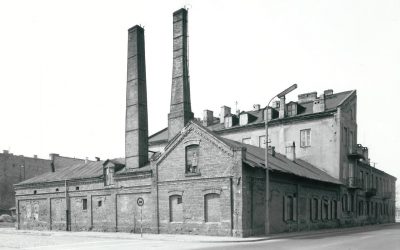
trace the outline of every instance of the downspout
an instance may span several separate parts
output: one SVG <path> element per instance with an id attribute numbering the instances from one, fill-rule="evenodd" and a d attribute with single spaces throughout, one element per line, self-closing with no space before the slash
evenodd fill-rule
<path id="1" fill-rule="evenodd" d="M 300 231 L 299 227 L 300 225 L 299 211 L 300 195 L 299 191 L 300 189 L 300 184 L 297 184 L 296 187 L 297 191 L 297 195 L 296 210 L 297 227 L 297 231 Z"/>
<path id="2" fill-rule="evenodd" d="M 67 180 L 65 180 L 65 199 L 66 211 L 65 209 L 66 213 L 66 231 L 69 231 L 69 217 L 68 202 L 68 191 Z"/>
<path id="3" fill-rule="evenodd" d="M 160 234 L 160 224 L 159 207 L 159 196 L 158 173 L 158 164 L 156 164 L 156 169 L 155 167 L 156 171 L 156 209 L 157 217 L 156 215 L 157 221 L 157 234 Z"/>
<path id="4" fill-rule="evenodd" d="M 233 180 L 232 178 L 234 177 L 231 177 L 229 178 L 230 182 L 230 205 L 231 209 L 230 213 L 231 231 L 230 233 L 233 238 L 233 231 L 234 227 L 233 223 L 234 221 L 233 217 L 234 207 L 233 208 L 234 204 L 233 189 Z"/>

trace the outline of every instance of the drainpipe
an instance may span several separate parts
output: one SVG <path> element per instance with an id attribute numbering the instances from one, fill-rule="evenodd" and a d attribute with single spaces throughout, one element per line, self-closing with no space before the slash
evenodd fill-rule
<path id="1" fill-rule="evenodd" d="M 297 223 L 297 231 L 300 231 L 299 227 L 300 225 L 299 211 L 300 195 L 299 191 L 300 189 L 300 184 L 297 184 L 296 187 L 297 191 L 296 204 L 296 209 L 297 217 L 296 215 Z"/>
<path id="2" fill-rule="evenodd" d="M 156 164 L 156 178 L 155 176 L 156 180 L 156 207 L 157 211 L 156 209 L 157 215 L 157 234 L 160 234 L 160 224 L 159 207 L 159 192 L 158 175 L 158 164 Z"/>
<path id="3" fill-rule="evenodd" d="M 231 228 L 231 235 L 233 238 L 233 233 L 234 227 L 233 223 L 234 223 L 233 215 L 234 211 L 234 205 L 233 188 L 233 181 L 232 177 L 229 178 L 230 184 L 230 203 L 231 207 L 230 216 L 231 214 L 230 218 L 231 222 L 230 220 Z"/>
<path id="4" fill-rule="evenodd" d="M 66 211 L 65 209 L 66 213 L 66 231 L 69 231 L 69 224 L 68 226 L 69 218 L 68 202 L 68 189 L 67 180 L 65 180 L 65 199 Z"/>

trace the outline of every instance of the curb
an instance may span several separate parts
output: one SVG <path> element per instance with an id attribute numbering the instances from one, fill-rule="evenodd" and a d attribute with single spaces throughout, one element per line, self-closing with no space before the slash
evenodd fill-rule
<path id="1" fill-rule="evenodd" d="M 213 236 L 191 235 L 158 234 L 145 234 L 141 238 L 139 234 L 105 232 L 76 232 L 54 231 L 42 231 L 18 230 L 14 228 L 0 228 L 0 234 L 17 234 L 26 235 L 49 236 L 63 236 L 65 235 L 79 237 L 106 238 L 133 240 L 138 240 L 179 241 L 184 242 L 186 241 L 208 243 L 238 243 L 255 242 L 266 241 L 276 239 L 292 238 L 304 236 L 318 236 L 338 232 L 344 232 L 353 233 L 375 230 L 379 230 L 385 227 L 396 225 L 400 223 L 388 223 L 386 224 L 381 224 L 356 227 L 340 228 L 296 232 L 276 234 L 268 236 L 243 238 L 223 237 Z"/>

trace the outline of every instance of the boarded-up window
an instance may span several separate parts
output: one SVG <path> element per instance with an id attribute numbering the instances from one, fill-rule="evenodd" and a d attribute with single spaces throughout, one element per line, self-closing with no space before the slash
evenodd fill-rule
<path id="1" fill-rule="evenodd" d="M 211 194 L 206 194 L 204 197 L 204 212 L 205 222 L 220 222 L 221 218 L 220 199 L 220 195 L 215 193 L 209 193 Z"/>
<path id="2" fill-rule="evenodd" d="M 34 207 L 33 219 L 35 220 L 39 220 L 39 203 L 34 203 L 33 209 Z"/>
<path id="3" fill-rule="evenodd" d="M 185 172 L 188 173 L 198 173 L 199 171 L 198 164 L 199 150 L 199 146 L 197 145 L 190 145 L 186 147 L 186 168 Z"/>
<path id="4" fill-rule="evenodd" d="M 171 195 L 169 199 L 170 217 L 170 222 L 182 222 L 183 220 L 183 211 L 182 200 L 182 196 L 178 195 Z"/>

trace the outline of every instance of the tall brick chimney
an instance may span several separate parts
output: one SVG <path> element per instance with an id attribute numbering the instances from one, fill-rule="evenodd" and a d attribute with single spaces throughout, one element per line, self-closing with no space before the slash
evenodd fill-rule
<path id="1" fill-rule="evenodd" d="M 148 161 L 148 125 L 147 102 L 146 80 L 145 53 L 144 29 L 137 25 L 128 30 L 128 51 L 127 74 L 126 107 L 125 145 L 125 162 L 126 168 L 138 168 L 144 166 Z"/>
<path id="2" fill-rule="evenodd" d="M 187 10 L 183 8 L 173 13 L 173 65 L 172 78 L 171 95 L 170 112 L 168 115 L 168 139 L 171 140 L 176 134 L 180 132 L 187 122 L 194 118 L 191 109 L 190 90 L 188 62 L 187 49 Z"/>

